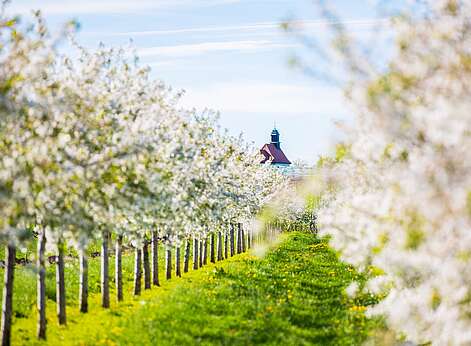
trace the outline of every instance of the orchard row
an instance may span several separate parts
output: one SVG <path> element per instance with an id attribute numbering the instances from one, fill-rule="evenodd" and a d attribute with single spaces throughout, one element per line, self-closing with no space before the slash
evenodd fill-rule
<path id="1" fill-rule="evenodd" d="M 80 255 L 82 291 L 82 306 L 86 305 L 87 265 L 86 249 L 92 241 L 102 241 L 105 255 L 110 234 L 114 234 L 118 243 L 125 240 L 138 250 L 147 245 L 149 239 L 161 238 L 168 246 L 180 247 L 187 239 L 207 239 L 253 217 L 275 192 L 285 184 L 285 179 L 275 171 L 259 164 L 258 154 L 240 138 L 232 137 L 218 128 L 217 115 L 208 110 L 201 113 L 181 108 L 178 102 L 181 95 L 152 77 L 150 69 L 139 65 L 132 50 L 100 48 L 92 52 L 80 47 L 73 39 L 74 24 L 66 26 L 58 38 L 53 38 L 38 13 L 35 24 L 25 28 L 16 18 L 0 17 L 0 224 L 2 241 L 7 244 L 2 319 L 2 344 L 9 345 L 11 336 L 12 296 L 16 251 L 30 245 L 37 235 L 38 325 L 38 338 L 46 338 L 45 299 L 45 255 L 48 251 L 57 253 L 57 292 L 59 323 L 65 323 L 65 313 L 63 259 L 65 246 L 73 246 Z M 56 50 L 58 43 L 67 37 L 67 55 Z M 107 307 L 107 282 L 102 280 L 103 306 Z M 107 277 L 106 264 L 102 276 Z"/>

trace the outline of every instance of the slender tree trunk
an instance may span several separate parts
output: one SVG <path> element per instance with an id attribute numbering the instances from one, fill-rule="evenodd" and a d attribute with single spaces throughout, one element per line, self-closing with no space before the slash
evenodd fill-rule
<path id="1" fill-rule="evenodd" d="M 243 224 L 239 224 L 241 225 L 240 229 L 241 245 L 241 253 L 245 252 L 245 232 L 243 226 Z"/>
<path id="2" fill-rule="evenodd" d="M 246 252 L 246 234 L 244 229 L 242 227 L 241 231 L 242 247 L 242 252 Z"/>
<path id="3" fill-rule="evenodd" d="M 109 283 L 109 231 L 103 231 L 102 236 L 101 261 L 101 302 L 103 308 L 110 308 Z"/>
<path id="4" fill-rule="evenodd" d="M 65 287 L 64 264 L 64 246 L 61 241 L 58 245 L 58 253 L 56 267 L 56 293 L 57 313 L 59 324 L 64 325 L 66 324 L 66 302 Z"/>
<path id="5" fill-rule="evenodd" d="M 40 232 L 37 247 L 37 267 L 38 271 L 37 278 L 37 307 L 38 311 L 37 334 L 37 338 L 45 340 L 46 338 L 46 277 L 45 256 L 46 238 L 45 234 L 45 230 L 42 228 Z"/>
<path id="6" fill-rule="evenodd" d="M 238 223 L 237 236 L 237 252 L 239 255 L 242 251 L 241 242 L 241 225 L 242 224 Z"/>
<path id="7" fill-rule="evenodd" d="M 214 233 L 211 233 L 210 238 L 210 259 L 211 263 L 215 263 L 215 237 Z"/>
<path id="8" fill-rule="evenodd" d="M 79 300 L 80 312 L 84 313 L 88 313 L 88 259 L 86 249 L 80 249 L 79 258 L 80 269 L 79 280 Z"/>
<path id="9" fill-rule="evenodd" d="M 149 256 L 148 241 L 144 239 L 144 244 L 142 250 L 143 256 L 143 260 L 144 280 L 144 288 L 146 289 L 150 289 L 151 287 L 151 272 Z"/>
<path id="10" fill-rule="evenodd" d="M 207 265 L 208 261 L 208 257 L 207 255 L 208 249 L 208 245 L 207 236 L 204 240 L 203 251 L 203 265 Z"/>
<path id="11" fill-rule="evenodd" d="M 184 271 L 186 274 L 189 270 L 190 252 L 190 241 L 188 238 L 185 243 L 185 247 L 184 262 Z"/>
<path id="12" fill-rule="evenodd" d="M 219 230 L 218 234 L 217 249 L 217 260 L 220 261 L 223 259 L 222 254 L 223 250 L 222 241 L 222 234 Z"/>
<path id="13" fill-rule="evenodd" d="M 193 269 L 196 270 L 198 269 L 198 248 L 199 250 L 198 244 L 198 240 L 197 238 L 193 238 Z"/>
<path id="14" fill-rule="evenodd" d="M 228 257 L 228 235 L 227 228 L 224 233 L 224 258 L 227 259 Z"/>
<path id="15" fill-rule="evenodd" d="M 135 249 L 135 255 L 134 276 L 134 296 L 142 294 L 141 293 L 141 281 L 142 273 L 141 266 L 142 266 L 141 262 L 142 260 L 141 255 L 142 255 L 141 251 L 142 250 L 137 247 Z"/>
<path id="16" fill-rule="evenodd" d="M 115 275 L 116 293 L 116 297 L 118 302 L 122 301 L 123 299 L 123 292 L 122 269 L 122 246 L 123 236 L 118 234 L 115 246 Z"/>
<path id="17" fill-rule="evenodd" d="M 235 249 L 234 238 L 234 225 L 232 222 L 230 225 L 230 255 L 231 257 L 234 256 Z"/>
<path id="18" fill-rule="evenodd" d="M 166 248 L 166 278 L 167 280 L 171 279 L 172 267 L 172 250 L 170 245 L 167 245 Z"/>
<path id="19" fill-rule="evenodd" d="M 201 268 L 203 265 L 203 240 L 200 240 L 199 243 L 199 267 Z"/>
<path id="20" fill-rule="evenodd" d="M 243 228 L 241 223 L 238 224 L 239 230 L 239 238 L 240 242 L 239 249 L 240 247 L 240 252 L 241 254 L 244 250 L 244 239 Z"/>
<path id="21" fill-rule="evenodd" d="M 175 269 L 176 275 L 177 277 L 181 277 L 181 273 L 180 256 L 180 248 L 181 247 L 177 246 L 175 252 Z"/>
<path id="22" fill-rule="evenodd" d="M 247 247 L 249 250 L 252 246 L 252 232 L 250 228 L 247 231 Z"/>
<path id="23" fill-rule="evenodd" d="M 5 252 L 5 260 L 4 285 L 3 291 L 2 312 L 1 324 L 2 340 L 2 346 L 9 346 L 11 343 L 11 334 L 13 298 L 13 288 L 14 274 L 16 254 L 16 247 L 13 245 L 7 245 Z"/>
<path id="24" fill-rule="evenodd" d="M 152 231 L 152 238 L 151 242 L 152 242 L 151 246 L 152 250 L 152 275 L 153 285 L 158 286 L 160 286 L 158 274 L 159 273 L 158 266 L 158 235 L 157 231 Z"/>

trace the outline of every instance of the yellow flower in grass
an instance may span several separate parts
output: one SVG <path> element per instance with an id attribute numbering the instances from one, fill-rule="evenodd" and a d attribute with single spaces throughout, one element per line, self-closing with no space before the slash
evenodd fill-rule
<path id="1" fill-rule="evenodd" d="M 352 311 L 359 312 L 364 312 L 367 308 L 364 306 L 353 306 L 348 310 Z"/>
<path id="2" fill-rule="evenodd" d="M 318 250 L 324 248 L 325 248 L 325 244 L 324 243 L 320 243 L 318 244 L 314 244 L 309 246 L 310 249 L 314 250 Z"/>

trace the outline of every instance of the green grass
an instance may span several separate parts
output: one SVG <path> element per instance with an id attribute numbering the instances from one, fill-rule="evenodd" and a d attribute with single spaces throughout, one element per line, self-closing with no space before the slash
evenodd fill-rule
<path id="1" fill-rule="evenodd" d="M 255 344 L 276 345 L 357 345 L 362 343 L 376 323 L 367 319 L 364 314 L 364 306 L 373 303 L 376 299 L 367 296 L 352 302 L 342 292 L 355 275 L 353 269 L 338 261 L 335 254 L 327 245 L 310 234 L 292 233 L 279 247 L 260 260 L 250 256 L 244 256 L 215 267 L 212 271 L 202 274 L 195 283 L 180 285 L 163 300 L 157 300 L 146 305 L 136 314 L 120 323 L 121 333 L 110 336 L 117 344 L 160 345 L 251 345 Z"/>
<path id="2" fill-rule="evenodd" d="M 95 345 L 99 344 L 114 345 L 252 345 L 256 344 L 273 345 L 359 345 L 380 325 L 378 321 L 367 319 L 364 313 L 364 307 L 377 301 L 374 297 L 366 296 L 352 300 L 345 295 L 344 289 L 356 275 L 353 269 L 339 261 L 335 253 L 322 241 L 310 234 L 296 232 L 285 235 L 281 244 L 261 259 L 248 254 L 239 255 L 197 271 L 191 271 L 182 278 L 162 282 L 162 287 L 146 291 L 140 298 L 132 298 L 128 289 L 126 302 L 119 304 L 114 303 L 110 310 L 99 308 L 99 294 L 92 295 L 90 313 L 84 315 L 77 312 L 77 306 L 69 307 L 69 324 L 66 328 L 57 326 L 54 314 L 54 304 L 49 304 L 48 345 Z M 35 315 L 16 319 L 14 344 L 43 344 L 34 340 Z M 125 275 L 132 279 L 131 271 Z"/>

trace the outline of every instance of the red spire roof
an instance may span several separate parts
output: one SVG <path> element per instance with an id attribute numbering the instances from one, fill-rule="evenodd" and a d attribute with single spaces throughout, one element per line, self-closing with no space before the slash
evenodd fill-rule
<path id="1" fill-rule="evenodd" d="M 272 164 L 291 164 L 291 163 L 281 149 L 279 149 L 272 143 L 268 143 L 270 144 L 266 144 L 261 148 L 260 152 L 264 155 L 264 159 L 260 162 L 263 163 L 269 162 Z"/>

